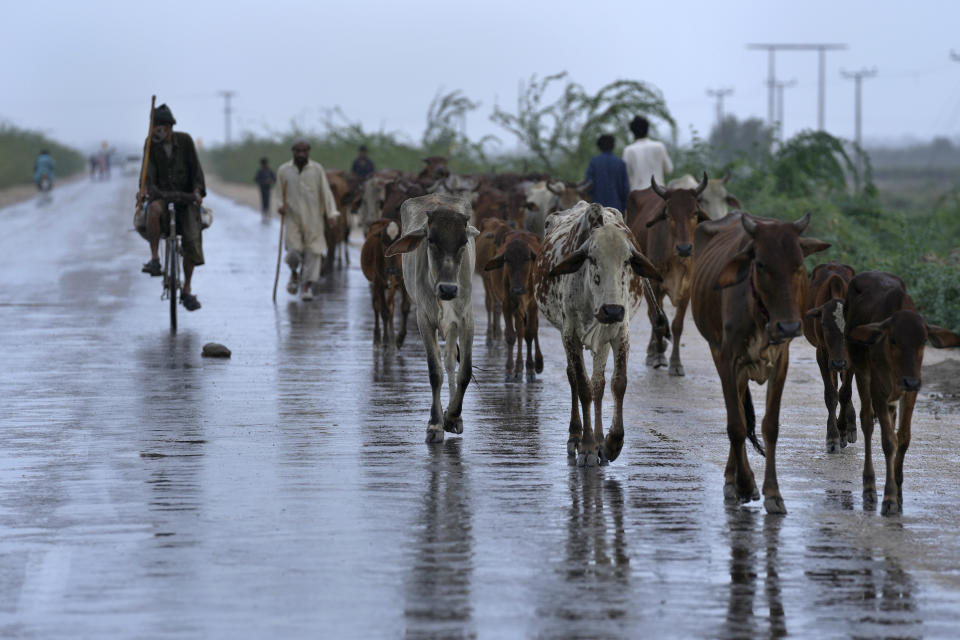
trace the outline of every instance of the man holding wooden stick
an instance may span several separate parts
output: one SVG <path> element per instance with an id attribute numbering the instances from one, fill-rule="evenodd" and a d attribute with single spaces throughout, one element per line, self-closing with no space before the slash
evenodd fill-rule
<path id="1" fill-rule="evenodd" d="M 310 145 L 305 139 L 298 139 L 292 146 L 292 159 L 279 167 L 277 171 L 277 182 L 285 195 L 283 207 L 278 208 L 286 226 L 285 245 L 287 252 L 285 260 L 291 271 L 287 287 L 288 292 L 294 295 L 301 289 L 301 300 L 308 301 L 313 299 L 312 285 L 319 279 L 322 258 L 327 249 L 325 229 L 328 220 L 334 220 L 339 214 L 334 196 L 328 182 L 324 168 L 318 163 L 309 159 Z"/>
<path id="2" fill-rule="evenodd" d="M 206 196 L 204 175 L 191 136 L 184 132 L 173 132 L 173 126 L 176 122 L 167 104 L 161 104 L 153 112 L 153 127 L 146 154 L 145 190 L 150 201 L 146 213 L 146 226 L 144 235 L 150 244 L 151 260 L 143 265 L 142 271 L 153 276 L 163 275 L 159 259 L 159 245 L 161 234 L 169 228 L 169 216 L 168 203 L 173 203 L 176 220 L 176 228 L 182 239 L 184 281 L 181 287 L 181 301 L 188 311 L 198 310 L 202 305 L 190 289 L 194 267 L 203 264 L 201 209 L 202 199 Z"/>

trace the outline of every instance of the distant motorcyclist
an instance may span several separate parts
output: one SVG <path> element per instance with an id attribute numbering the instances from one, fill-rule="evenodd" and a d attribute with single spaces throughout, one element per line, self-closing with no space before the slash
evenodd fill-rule
<path id="1" fill-rule="evenodd" d="M 48 150 L 44 149 L 40 153 L 35 160 L 34 169 L 34 182 L 39 190 L 44 191 L 51 189 L 53 185 L 55 165 L 55 163 Z"/>

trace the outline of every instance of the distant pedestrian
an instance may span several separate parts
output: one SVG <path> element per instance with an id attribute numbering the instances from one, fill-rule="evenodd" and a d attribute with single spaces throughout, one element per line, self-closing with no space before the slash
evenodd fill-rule
<path id="1" fill-rule="evenodd" d="M 353 162 L 351 172 L 361 183 L 376 170 L 373 162 L 367 155 L 368 151 L 366 145 L 361 145 L 358 149 L 358 156 Z"/>
<path id="2" fill-rule="evenodd" d="M 613 154 L 615 140 L 612 135 L 604 134 L 597 139 L 597 145 L 601 153 L 591 159 L 586 172 L 586 180 L 592 184 L 592 195 L 593 201 L 607 207 L 614 207 L 623 213 L 630 188 L 630 184 L 625 163 Z"/>
<path id="3" fill-rule="evenodd" d="M 35 160 L 34 167 L 34 181 L 38 189 L 42 191 L 52 188 L 54 177 L 55 163 L 48 150 L 44 149 L 38 155 Z"/>
<path id="4" fill-rule="evenodd" d="M 255 176 L 254 180 L 259 186 L 261 195 L 262 209 L 262 213 L 265 217 L 269 215 L 270 194 L 272 187 L 276 181 L 276 174 L 270 169 L 268 158 L 264 157 L 260 159 L 260 167 Z"/>
<path id="5" fill-rule="evenodd" d="M 630 123 L 630 127 L 635 137 L 635 141 L 623 150 L 623 159 L 626 164 L 632 191 L 651 188 L 651 177 L 655 177 L 658 184 L 665 185 L 665 176 L 670 174 L 674 169 L 664 144 L 660 141 L 652 140 L 647 137 L 649 129 L 649 122 L 645 117 L 637 115 Z"/>

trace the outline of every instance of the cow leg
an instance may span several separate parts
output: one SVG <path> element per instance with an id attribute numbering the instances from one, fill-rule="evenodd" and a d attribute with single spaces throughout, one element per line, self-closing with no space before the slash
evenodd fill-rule
<path id="1" fill-rule="evenodd" d="M 848 368 L 840 375 L 841 383 L 839 390 L 839 404 L 838 429 L 848 444 L 853 443 L 857 441 L 857 421 L 856 412 L 852 402 L 852 393 L 853 379 L 854 375 L 852 369 Z"/>
<path id="2" fill-rule="evenodd" d="M 897 435 L 897 454 L 894 461 L 894 477 L 896 485 L 896 497 L 898 508 L 902 512 L 903 461 L 911 439 L 911 429 L 912 415 L 916 400 L 916 392 L 905 393 L 900 403 L 900 420 Z"/>
<path id="3" fill-rule="evenodd" d="M 605 440 L 603 450 L 605 456 L 608 461 L 614 461 L 619 455 L 622 449 L 624 439 L 623 408 L 623 400 L 627 384 L 627 362 L 629 350 L 629 335 L 626 331 L 621 338 L 613 340 L 614 365 L 611 383 L 614 399 L 613 419 Z"/>
<path id="4" fill-rule="evenodd" d="M 378 285 L 371 282 L 371 296 L 375 322 L 374 333 L 374 346 L 379 345 L 381 341 L 380 318 L 381 320 L 382 288 Z"/>
<path id="5" fill-rule="evenodd" d="M 568 455 L 576 455 L 578 467 L 587 464 L 587 458 L 584 453 L 587 447 L 592 443 L 593 435 L 590 429 L 590 417 L 589 413 L 590 399 L 590 391 L 586 375 L 583 357 L 583 347 L 579 337 L 571 334 L 563 336 L 563 341 L 568 363 L 567 370 L 568 380 L 571 386 L 572 404 L 571 417 L 567 447 Z"/>
<path id="6" fill-rule="evenodd" d="M 487 323 L 485 335 L 486 346 L 490 347 L 494 345 L 494 322 L 493 309 L 494 305 L 493 296 L 487 283 L 487 277 L 483 276 L 484 292 L 484 300 Z"/>
<path id="7" fill-rule="evenodd" d="M 514 324 L 516 314 L 511 309 L 507 309 L 504 314 L 504 337 L 507 347 L 507 356 L 505 370 L 505 382 L 509 383 L 515 381 L 514 350 L 514 345 L 518 337 Z"/>
<path id="8" fill-rule="evenodd" d="M 647 349 L 646 366 L 657 368 L 667 365 L 662 356 L 666 349 L 666 344 L 662 330 L 658 330 L 659 325 L 663 320 L 657 312 L 657 306 L 662 309 L 663 292 L 655 284 L 651 283 L 654 293 L 653 297 L 646 296 L 648 300 L 647 308 L 648 316 L 651 326 L 651 333 Z M 649 304 L 654 300 L 657 304 Z"/>
<path id="9" fill-rule="evenodd" d="M 879 422 L 881 443 L 884 455 L 886 476 L 881 511 L 881 515 L 894 515 L 899 513 L 894 468 L 894 462 L 898 452 L 898 445 L 894 419 L 886 402 L 882 401 L 873 406 Z"/>
<path id="10" fill-rule="evenodd" d="M 767 380 L 766 408 L 762 423 L 762 433 L 766 452 L 765 457 L 765 469 L 763 486 L 764 506 L 768 514 L 786 514 L 787 512 L 779 489 L 776 472 L 776 448 L 779 432 L 779 416 L 782 394 L 789 363 L 789 351 L 784 347 L 777 362 L 775 373 Z"/>
<path id="11" fill-rule="evenodd" d="M 395 302 L 396 290 L 392 288 L 385 292 L 385 296 L 384 303 L 382 308 L 384 341 L 388 346 L 395 346 L 395 341 L 393 321 Z"/>
<path id="12" fill-rule="evenodd" d="M 606 464 L 607 460 L 600 444 L 604 442 L 602 414 L 602 402 L 606 385 L 605 375 L 606 364 L 610 350 L 610 343 L 603 343 L 597 352 L 593 353 L 592 373 L 590 387 L 594 410 L 594 419 L 593 430 L 600 464 Z"/>
<path id="13" fill-rule="evenodd" d="M 535 301 L 531 301 L 530 307 L 528 311 L 528 332 L 532 333 L 535 348 L 534 367 L 535 372 L 539 374 L 543 371 L 543 358 L 539 342 L 538 328 L 539 324 L 539 320 L 537 304 Z"/>
<path id="14" fill-rule="evenodd" d="M 406 338 L 408 317 L 411 307 L 410 299 L 405 288 L 402 284 L 399 286 L 401 298 L 401 319 L 399 333 L 398 331 L 396 342 L 398 349 L 402 346 Z"/>
<path id="15" fill-rule="evenodd" d="M 426 443 L 437 443 L 442 442 L 444 435 L 444 416 L 441 403 L 440 395 L 444 377 L 436 329 L 427 318 L 418 312 L 418 327 L 423 340 L 426 355 L 432 394 L 431 414 L 427 429 Z"/>
<path id="16" fill-rule="evenodd" d="M 453 335 L 448 337 L 447 342 L 447 355 L 448 363 L 455 365 L 459 355 L 459 367 L 456 378 L 456 389 L 455 394 L 451 389 L 451 395 L 447 410 L 444 414 L 444 430 L 459 434 L 463 432 L 462 409 L 464 396 L 473 374 L 472 361 L 472 347 L 474 331 L 472 318 L 466 318 L 462 326 L 457 326 L 451 330 Z M 453 373 L 455 368 L 447 366 L 450 373 L 451 387 L 454 380 Z"/>
<path id="17" fill-rule="evenodd" d="M 501 316 L 504 316 L 504 327 L 507 321 L 504 313 L 502 303 L 494 297 L 493 313 L 494 323 L 494 338 L 498 339 L 504 336 L 501 330 L 500 323 Z"/>
<path id="18" fill-rule="evenodd" d="M 826 439 L 826 452 L 835 454 L 839 453 L 841 448 L 846 446 L 845 431 L 842 435 L 837 427 L 836 410 L 838 398 L 834 373 L 829 367 L 827 351 L 821 346 L 817 346 L 816 355 L 824 387 L 824 400 L 828 413 Z"/>
<path id="19" fill-rule="evenodd" d="M 856 384 L 861 404 L 860 419 L 864 440 L 863 494 L 863 509 L 875 509 L 877 500 L 874 468 L 872 460 L 871 444 L 874 418 L 871 394 L 871 379 L 868 371 L 859 369 L 856 375 Z"/>
<path id="20" fill-rule="evenodd" d="M 524 336 L 526 344 L 526 359 L 525 363 L 526 371 L 526 379 L 528 383 L 536 382 L 536 372 L 542 371 L 542 355 L 539 351 L 539 346 L 537 343 L 537 356 L 539 359 L 539 370 L 537 367 L 533 353 L 534 349 L 534 345 L 537 338 L 537 318 L 535 314 L 531 314 L 528 305 L 528 311 L 525 317 L 524 328 Z"/>
<path id="21" fill-rule="evenodd" d="M 676 307 L 675 316 L 672 323 L 672 349 L 668 371 L 668 374 L 672 376 L 684 376 L 685 372 L 680 357 L 680 339 L 683 331 L 685 315 L 690 299 L 689 294 L 680 298 Z"/>
<path id="22" fill-rule="evenodd" d="M 516 357 L 513 374 L 514 381 L 521 382 L 523 378 L 523 344 L 526 337 L 526 330 L 524 318 L 519 308 L 514 308 L 511 314 L 513 317 L 515 334 L 517 345 Z"/>
<path id="23" fill-rule="evenodd" d="M 747 502 L 759 498 L 754 476 L 747 459 L 745 444 L 747 435 L 746 422 L 744 411 L 744 400 L 747 390 L 747 378 L 738 377 L 733 365 L 735 361 L 731 348 L 722 353 L 714 352 L 714 358 L 721 381 L 727 415 L 727 429 L 730 445 L 723 489 L 725 501 L 732 502 Z"/>

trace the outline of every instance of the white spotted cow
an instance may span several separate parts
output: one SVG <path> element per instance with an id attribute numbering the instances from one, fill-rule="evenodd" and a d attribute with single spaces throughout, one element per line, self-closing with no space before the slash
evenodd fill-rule
<path id="1" fill-rule="evenodd" d="M 540 312 L 560 330 L 567 359 L 567 373 L 572 395 L 572 407 L 567 448 L 568 455 L 577 457 L 578 466 L 591 466 L 615 460 L 622 449 L 624 434 L 622 408 L 627 379 L 626 374 L 629 349 L 629 320 L 643 299 L 644 277 L 660 280 L 660 274 L 639 250 L 619 211 L 596 204 L 581 202 L 570 209 L 547 217 L 544 243 L 535 267 L 535 293 Z M 612 346 L 614 354 L 614 369 L 611 381 L 614 395 L 614 414 L 609 432 L 604 440 L 601 408 L 605 384 L 606 361 Z M 583 355 L 584 347 L 593 353 L 592 379 L 588 385 Z M 595 421 L 591 430 L 590 402 L 594 403 Z M 582 408 L 582 421 L 577 401 Z"/>
<path id="2" fill-rule="evenodd" d="M 472 302 L 472 276 L 475 264 L 475 238 L 480 234 L 469 222 L 473 213 L 468 197 L 444 194 L 431 194 L 406 200 L 401 207 L 402 235 L 386 252 L 387 257 L 402 253 L 402 272 L 408 293 L 417 307 L 417 323 L 425 349 L 433 398 L 426 439 L 428 443 L 442 442 L 445 431 L 459 434 L 463 432 L 462 407 L 464 394 L 472 375 L 472 346 L 474 331 L 474 320 Z M 438 335 L 445 340 L 444 366 L 449 381 L 449 399 L 446 411 L 442 409 L 440 398 L 443 376 Z"/>

